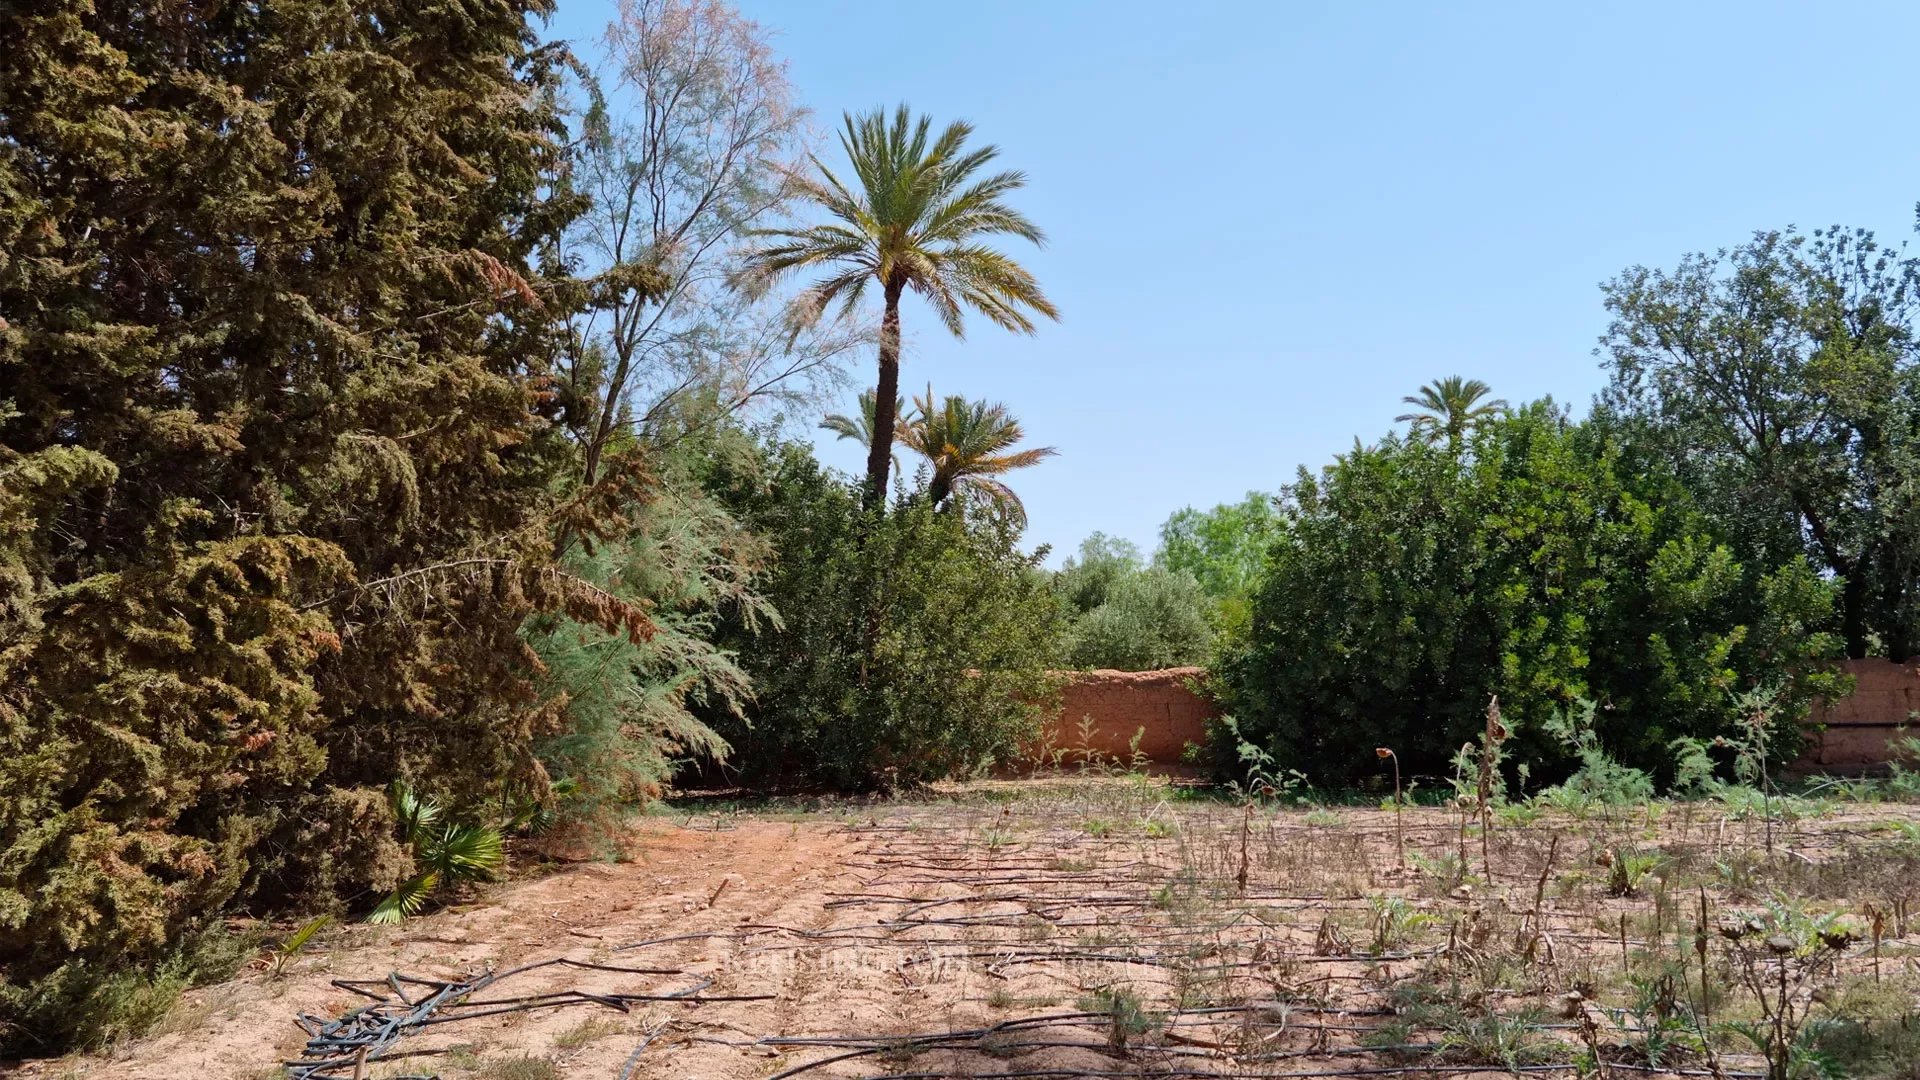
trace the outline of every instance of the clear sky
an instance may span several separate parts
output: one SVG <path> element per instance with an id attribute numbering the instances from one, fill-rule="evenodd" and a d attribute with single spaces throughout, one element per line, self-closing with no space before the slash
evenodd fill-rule
<path id="1" fill-rule="evenodd" d="M 1096 529 L 1151 547 L 1168 513 L 1273 488 L 1390 428 L 1401 397 L 1439 375 L 1477 376 L 1514 402 L 1549 395 L 1583 410 L 1604 379 L 1592 351 L 1606 321 L 1596 284 L 1632 264 L 1671 265 L 1683 252 L 1735 243 L 1761 227 L 1864 225 L 1897 242 L 1910 236 L 1919 193 L 1920 5 L 1728 2 L 1442 4 L 1009 0 L 966 2 L 741 0 L 744 12 L 772 29 L 800 95 L 826 132 L 844 111 L 904 101 L 942 121 L 964 117 L 1032 179 L 1016 200 L 1050 235 L 1044 251 L 1011 244 L 1063 310 L 1063 320 L 1021 339 L 976 319 L 966 341 L 953 342 L 910 300 L 903 385 L 1005 401 L 1058 457 L 1012 479 L 1031 512 L 1031 541 L 1053 545 L 1055 563 Z M 555 34 L 589 38 L 611 11 L 610 0 L 561 0 Z M 825 461 L 857 471 L 863 455 L 848 443 L 821 446 Z"/>

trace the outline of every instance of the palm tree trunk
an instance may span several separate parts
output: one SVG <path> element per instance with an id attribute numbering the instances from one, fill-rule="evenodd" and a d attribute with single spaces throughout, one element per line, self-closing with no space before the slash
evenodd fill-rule
<path id="1" fill-rule="evenodd" d="M 884 289 L 884 308 L 879 347 L 879 368 L 874 410 L 872 440 L 869 453 L 867 502 L 870 509 L 884 506 L 887 495 L 899 390 L 899 362 L 901 342 L 899 311 L 902 287 L 899 283 L 889 282 Z"/>

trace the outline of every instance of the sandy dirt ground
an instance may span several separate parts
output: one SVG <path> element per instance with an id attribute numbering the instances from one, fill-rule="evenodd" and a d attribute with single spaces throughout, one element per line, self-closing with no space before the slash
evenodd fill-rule
<path id="1" fill-rule="evenodd" d="M 1527 989 L 1488 991 L 1546 1000 L 1680 929 L 1663 927 L 1658 900 L 1608 895 L 1609 858 L 1623 846 L 1726 859 L 1763 841 L 1752 822 L 1689 812 L 1685 820 L 1533 822 L 1498 830 L 1492 882 L 1449 889 L 1439 869 L 1458 853 L 1457 818 L 1443 810 L 1410 811 L 1402 823 L 1377 810 L 1294 811 L 1182 805 L 1165 790 L 1135 784 L 1055 799 L 1001 799 L 991 788 L 964 802 L 778 817 L 731 814 L 651 818 L 636 827 L 631 862 L 571 864 L 488 889 L 477 903 L 387 928 L 338 926 L 278 975 L 261 969 L 187 995 L 158 1033 L 107 1054 L 28 1064 L 22 1076 L 143 1080 L 286 1077 L 316 1024 L 398 991 L 417 1003 L 431 985 L 558 960 L 502 977 L 446 1007 L 366 1064 L 366 1077 L 440 1076 L 450 1080 L 974 1076 L 1328 1075 L 1412 1062 L 1368 1049 L 1394 1017 L 1392 988 L 1441 962 L 1456 975 L 1485 940 L 1531 942 Z M 1812 868 L 1885 828 L 1872 813 L 1799 826 L 1772 841 Z M 1488 1070 L 1425 1053 L 1425 1074 L 1474 1075 Z M 1388 895 L 1406 900 L 1396 926 L 1382 927 L 1379 903 Z M 1407 1029 L 1390 1037 L 1437 1051 L 1436 1036 Z M 1859 888 L 1907 889 L 1904 876 Z M 1140 1016 L 1115 1020 L 1135 1000 Z"/>
<path id="2" fill-rule="evenodd" d="M 231 982 L 190 992 L 163 1027 L 170 1029 L 110 1055 L 28 1065 L 22 1074 L 147 1080 L 279 1076 L 278 1062 L 296 1060 L 307 1036 L 293 1021 L 301 1013 L 330 1018 L 366 1001 L 333 985 L 335 979 L 383 981 L 393 971 L 429 978 L 455 979 L 553 957 L 677 970 L 685 974 L 647 976 L 558 967 L 527 974 L 509 988 L 516 996 L 558 989 L 671 992 L 710 976 L 723 983 L 761 982 L 759 961 L 741 956 L 757 938 L 786 936 L 769 928 L 789 921 L 819 925 L 824 894 L 845 882 L 859 841 L 833 824 L 705 821 L 689 826 L 655 821 L 639 827 L 631 863 L 571 865 L 543 876 L 495 888 L 468 910 L 439 912 L 391 929 L 345 926 L 302 955 L 284 977 L 255 972 Z M 455 1062 L 503 1056 L 553 1056 L 560 1075 L 615 1076 L 644 1033 L 664 1023 L 726 1026 L 744 1006 L 680 1005 L 622 1013 L 605 1007 L 538 1010 L 476 1020 L 417 1037 L 406 1049 L 470 1046 Z M 711 1070 L 665 1066 L 663 1053 L 632 1076 L 749 1076 L 764 1073 L 758 1062 L 718 1061 Z M 370 1077 L 422 1072 L 453 1076 L 482 1070 L 411 1059 L 405 1069 L 373 1066 Z M 705 932 L 733 933 L 744 924 L 770 929 L 741 937 L 695 938 L 621 952 L 620 945 Z"/>

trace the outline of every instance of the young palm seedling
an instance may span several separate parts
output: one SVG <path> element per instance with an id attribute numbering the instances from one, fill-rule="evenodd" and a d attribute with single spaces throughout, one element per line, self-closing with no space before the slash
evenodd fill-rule
<path id="1" fill-rule="evenodd" d="M 405 841 L 411 847 L 420 872 L 405 881 L 377 905 L 366 921 L 377 924 L 396 923 L 419 913 L 437 890 L 488 878 L 505 863 L 504 841 L 500 832 L 489 827 L 441 821 L 442 809 L 435 803 L 418 795 L 405 783 L 397 780 L 390 792 L 391 805 Z"/>

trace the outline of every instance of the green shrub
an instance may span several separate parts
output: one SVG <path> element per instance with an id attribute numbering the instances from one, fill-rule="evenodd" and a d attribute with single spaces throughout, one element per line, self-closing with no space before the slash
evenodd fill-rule
<path id="1" fill-rule="evenodd" d="M 1374 770 L 1371 748 L 1392 745 L 1412 771 L 1439 772 L 1457 748 L 1477 735 L 1489 697 L 1497 693 L 1514 738 L 1506 748 L 1510 767 L 1526 763 L 1537 780 L 1567 774 L 1580 762 L 1542 723 L 1581 697 L 1602 703 L 1593 723 L 1601 746 L 1623 765 L 1665 776 L 1674 737 L 1718 735 L 1737 722 L 1736 694 L 1760 686 L 1778 687 L 1771 752 L 1791 758 L 1809 698 L 1845 685 L 1809 661 L 1832 654 L 1833 587 L 1798 560 L 1776 568 L 1742 566 L 1716 537 L 1676 480 L 1601 420 L 1575 424 L 1544 401 L 1480 426 L 1462 443 L 1392 436 L 1342 456 L 1317 477 L 1304 472 L 1283 494 L 1280 525 L 1247 627 L 1227 641 L 1212 684 L 1246 737 L 1319 779 L 1352 779 Z"/>
<path id="2" fill-rule="evenodd" d="M 1058 660 L 1061 611 L 1036 556 L 1019 551 L 1017 531 L 999 516 L 931 509 L 924 499 L 902 497 L 882 515 L 861 510 L 859 488 L 820 466 L 803 445 L 773 444 L 757 469 L 717 469 L 711 482 L 743 524 L 769 539 L 777 554 L 761 590 L 780 618 L 754 629 L 731 619 L 720 638 L 753 682 L 754 698 L 740 714 L 707 706 L 696 711 L 731 747 L 725 774 L 760 785 L 826 784 L 851 789 L 918 783 L 1008 760 L 1037 733 L 1055 689 L 1049 670 Z"/>
<path id="3" fill-rule="evenodd" d="M 69 1048 L 99 1049 L 146 1032 L 167 1015 L 185 989 L 231 978 L 253 952 L 256 942 L 230 932 L 217 923 L 191 923 L 154 959 L 126 962 L 77 955 L 31 981 L 15 983 L 0 974 L 0 1009 L 15 1019 L 0 1035 L 26 1055 L 43 1055 Z"/>
<path id="4" fill-rule="evenodd" d="M 1198 664 L 1207 658 L 1213 636 L 1209 620 L 1210 600 L 1190 574 L 1152 567 L 1125 573 L 1110 585 L 1103 603 L 1076 619 L 1067 634 L 1067 657 L 1073 667 L 1149 670 Z"/>
<path id="5" fill-rule="evenodd" d="M 188 942 L 232 907 L 320 907 L 393 884 L 412 871 L 379 793 L 401 775 L 453 804 L 496 803 L 505 781 L 539 782 L 532 740 L 553 715 L 535 696 L 520 626 L 537 609 L 587 616 L 601 599 L 553 567 L 551 518 L 566 447 L 555 417 L 565 406 L 546 366 L 578 288 L 550 247 L 580 204 L 560 176 L 567 142 L 553 93 L 559 62 L 527 22 L 543 5 L 512 2 L 430 10 L 406 4 L 363 18 L 336 4 L 288 3 L 272 17 L 131 18 L 73 0 L 8 10 L 0 68 L 0 311 L 0 845 L 0 1058 L 119 1036 L 156 1014 L 174 987 L 200 975 Z"/>
<path id="6" fill-rule="evenodd" d="M 1120 581 L 1138 572 L 1144 563 L 1137 545 L 1096 531 L 1082 542 L 1076 554 L 1067 558 L 1053 578 L 1055 588 L 1071 617 L 1081 617 L 1105 604 Z"/>

